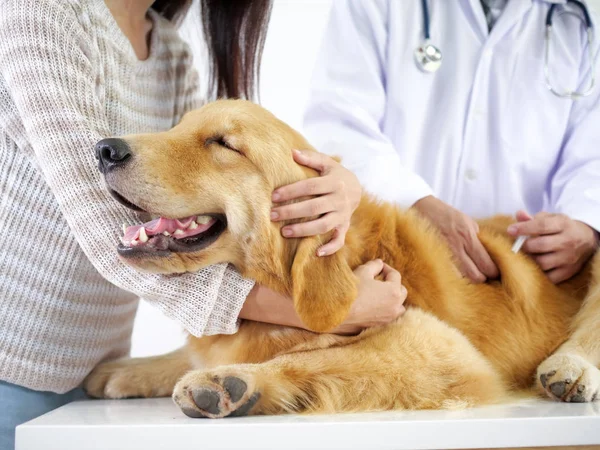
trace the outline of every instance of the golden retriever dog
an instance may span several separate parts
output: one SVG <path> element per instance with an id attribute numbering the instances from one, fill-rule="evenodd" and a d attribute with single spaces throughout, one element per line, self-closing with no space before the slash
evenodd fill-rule
<path id="1" fill-rule="evenodd" d="M 429 223 L 415 214 L 365 195 L 354 215 L 344 248 L 332 256 L 317 257 L 316 250 L 330 235 L 288 240 L 279 235 L 283 223 L 273 223 L 269 218 L 274 188 L 318 175 L 293 161 L 292 148 L 313 150 L 304 137 L 258 105 L 243 101 L 226 100 L 212 103 L 186 115 L 178 126 L 167 132 L 104 140 L 95 148 L 108 187 L 116 198 L 131 208 L 160 217 L 147 223 L 127 228 L 118 252 L 126 262 L 141 270 L 170 274 L 193 272 L 216 263 L 230 263 L 246 277 L 292 298 L 297 314 L 311 331 L 243 321 L 237 334 L 190 338 L 185 348 L 160 357 L 121 360 L 100 365 L 85 379 L 85 388 L 92 396 L 109 398 L 171 396 L 187 416 L 215 418 L 257 414 L 312 413 L 415 409 L 454 408 L 502 402 L 535 389 L 554 399 L 567 402 L 588 402 L 598 400 L 600 387 L 600 260 L 598 253 L 574 279 L 554 286 L 529 256 L 511 252 L 512 239 L 504 232 L 513 219 L 502 216 L 480 221 L 480 239 L 501 271 L 501 279 L 476 286 L 458 275 L 448 245 Z M 354 268 L 379 257 L 401 272 L 408 294 L 406 315 L 389 325 L 371 328 L 353 337 L 325 334 L 344 320 L 358 292 Z"/>

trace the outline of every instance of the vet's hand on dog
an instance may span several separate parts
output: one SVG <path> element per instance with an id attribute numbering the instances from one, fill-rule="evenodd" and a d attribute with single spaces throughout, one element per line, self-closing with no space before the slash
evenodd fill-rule
<path id="1" fill-rule="evenodd" d="M 331 255 L 344 246 L 346 233 L 350 225 L 350 220 L 360 201 L 362 192 L 360 184 L 356 176 L 333 159 L 323 154 L 315 152 L 309 153 L 293 150 L 294 158 L 297 163 L 314 169 L 319 173 L 320 177 L 300 181 L 290 185 L 281 187 L 274 191 L 272 200 L 277 203 L 288 201 L 308 196 L 319 196 L 314 198 L 300 202 L 273 208 L 271 215 L 272 221 L 278 221 L 296 219 L 318 216 L 317 220 L 286 226 L 282 228 L 283 237 L 303 237 L 324 234 L 334 229 L 333 237 L 329 242 L 318 249 L 317 254 L 321 256 Z"/>
<path id="2" fill-rule="evenodd" d="M 472 282 L 482 283 L 489 279 L 495 279 L 499 277 L 499 270 L 478 238 L 479 226 L 475 220 L 433 196 L 428 196 L 416 202 L 413 206 L 420 214 L 428 219 L 441 233 L 446 239 L 454 256 L 455 260 L 462 275 L 469 278 Z"/>
<path id="3" fill-rule="evenodd" d="M 556 284 L 569 279 L 579 272 L 583 266 L 593 255 L 598 248 L 598 233 L 585 223 L 572 219 L 566 215 L 541 212 L 533 217 L 524 211 L 517 211 L 517 217 L 518 223 L 511 225 L 508 229 L 508 233 L 513 236 L 529 236 L 522 247 L 524 251 L 532 255 L 542 270 L 544 270 L 551 281 Z"/>

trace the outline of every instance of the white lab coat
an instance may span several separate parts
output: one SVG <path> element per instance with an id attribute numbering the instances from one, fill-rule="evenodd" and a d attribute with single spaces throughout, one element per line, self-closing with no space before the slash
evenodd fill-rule
<path id="1" fill-rule="evenodd" d="M 423 73 L 415 64 L 413 51 L 424 40 L 421 0 L 335 0 L 315 71 L 303 130 L 311 142 L 322 152 L 341 156 L 344 164 L 357 174 L 365 189 L 384 199 L 407 207 L 430 193 L 475 218 L 501 213 L 512 214 L 522 207 L 532 213 L 542 211 L 561 212 L 600 230 L 600 84 L 591 96 L 577 101 L 556 97 L 546 88 L 543 71 L 545 19 L 551 2 L 539 0 L 511 0 L 489 34 L 480 0 L 429 0 L 431 23 L 431 42 L 443 52 L 443 64 L 435 74 Z M 555 14 L 550 63 L 552 80 L 557 87 L 581 89 L 589 84 L 589 63 L 585 30 L 580 20 L 572 16 Z M 594 53 L 598 55 L 597 38 Z"/>

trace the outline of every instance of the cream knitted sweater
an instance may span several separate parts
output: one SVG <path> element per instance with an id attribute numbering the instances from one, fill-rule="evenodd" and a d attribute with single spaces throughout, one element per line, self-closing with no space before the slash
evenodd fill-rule
<path id="1" fill-rule="evenodd" d="M 98 140 L 110 136 L 170 129 L 188 109 L 197 106 L 198 76 L 193 69 L 190 52 L 171 23 L 155 14 L 150 14 L 154 23 L 148 60 L 140 61 L 102 0 L 0 0 L 0 379 L 38 390 L 64 392 L 76 387 L 99 361 L 127 354 L 139 296 L 149 300 L 195 335 L 236 332 L 237 315 L 254 282 L 242 278 L 227 265 L 213 266 L 197 274 L 169 277 L 139 273 L 119 261 L 116 251 L 122 223 L 139 223 L 134 213 L 121 206 L 106 193 L 92 150 Z"/>

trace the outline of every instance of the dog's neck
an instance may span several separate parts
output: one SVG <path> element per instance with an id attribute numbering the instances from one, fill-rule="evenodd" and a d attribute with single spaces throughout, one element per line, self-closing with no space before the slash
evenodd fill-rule
<path id="1" fill-rule="evenodd" d="M 290 296 L 292 289 L 291 268 L 298 244 L 299 239 L 284 239 L 280 236 L 282 224 L 270 224 L 259 232 L 260 239 L 253 242 L 248 242 L 248 245 L 244 252 L 244 262 L 237 267 L 243 276 L 254 280 L 258 283 L 282 294 Z M 263 245 L 262 242 L 269 242 L 273 243 L 272 247 Z"/>
<path id="2" fill-rule="evenodd" d="M 243 275 L 285 295 L 291 295 L 292 285 L 291 270 L 301 240 L 306 238 L 283 238 L 281 229 L 285 226 L 317 219 L 319 217 L 309 217 L 307 218 L 273 222 L 253 235 L 260 236 L 260 242 L 256 238 L 244 252 L 245 256 L 243 267 L 237 267 Z M 303 201 L 307 197 L 304 197 L 280 203 L 279 207 Z M 324 243 L 328 241 L 329 236 L 322 236 L 317 238 Z M 271 247 L 265 247 L 263 242 L 271 242 Z"/>

